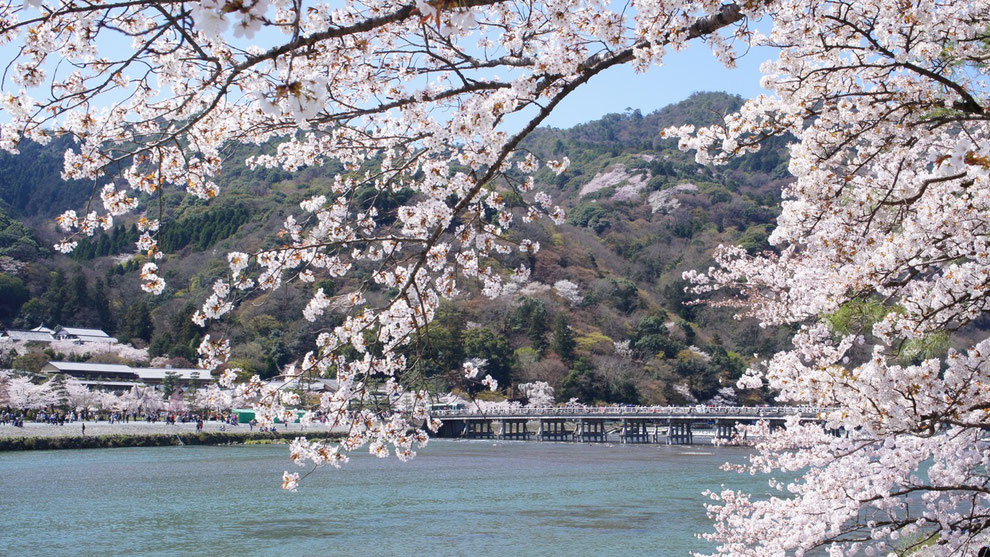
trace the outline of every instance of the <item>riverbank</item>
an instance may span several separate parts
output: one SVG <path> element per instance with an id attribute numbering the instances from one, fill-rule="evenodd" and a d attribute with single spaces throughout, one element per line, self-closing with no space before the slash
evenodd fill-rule
<path id="1" fill-rule="evenodd" d="M 304 430 L 297 424 L 289 425 L 281 424 L 277 433 L 254 431 L 243 425 L 235 426 L 225 425 L 226 431 L 219 431 L 220 423 L 208 422 L 203 431 L 197 432 L 193 423 L 171 425 L 160 423 L 135 422 L 110 424 L 105 422 L 85 422 L 86 434 L 82 435 L 82 421 L 63 426 L 32 423 L 27 423 L 23 428 L 6 425 L 0 427 L 0 451 L 45 450 L 132 447 L 149 447 L 175 445 L 219 445 L 253 443 L 272 443 L 285 442 L 299 436 L 306 436 L 310 438 L 337 438 L 341 434 L 332 432 L 329 428 L 310 426 Z"/>

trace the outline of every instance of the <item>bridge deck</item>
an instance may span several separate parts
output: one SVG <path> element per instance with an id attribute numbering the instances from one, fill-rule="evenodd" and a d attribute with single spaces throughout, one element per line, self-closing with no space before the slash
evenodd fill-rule
<path id="1" fill-rule="evenodd" d="M 437 432 L 438 437 L 516 439 L 550 441 L 643 443 L 665 443 L 669 445 L 689 445 L 695 443 L 696 437 L 712 437 L 716 440 L 730 440 L 737 434 L 736 425 L 768 419 L 771 429 L 783 427 L 785 420 L 794 417 L 803 422 L 822 422 L 830 409 L 803 407 L 694 407 L 548 407 L 499 409 L 495 412 L 483 412 L 475 409 L 439 410 L 432 413 L 443 424 Z M 533 422 L 537 422 L 535 431 L 529 430 Z M 701 435 L 709 430 L 711 435 Z"/>
<path id="2" fill-rule="evenodd" d="M 433 417 L 441 419 L 514 419 L 520 418 L 537 419 L 563 418 L 568 419 L 632 419 L 726 420 L 743 421 L 766 419 L 780 420 L 797 415 L 803 420 L 821 420 L 829 410 L 824 408 L 796 407 L 709 407 L 703 406 L 681 407 L 605 407 L 591 408 L 549 407 L 521 408 L 484 412 L 475 409 L 461 410 L 440 410 L 432 412 Z"/>

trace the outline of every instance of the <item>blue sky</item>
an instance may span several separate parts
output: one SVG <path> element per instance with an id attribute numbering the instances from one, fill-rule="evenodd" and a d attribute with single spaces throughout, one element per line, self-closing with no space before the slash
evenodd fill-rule
<path id="1" fill-rule="evenodd" d="M 544 125 L 565 128 L 596 119 L 608 113 L 623 112 L 626 108 L 639 109 L 645 114 L 684 99 L 697 91 L 724 91 L 750 98 L 765 92 L 759 85 L 761 75 L 758 66 L 773 55 L 772 48 L 754 48 L 739 60 L 736 68 L 728 69 L 716 60 L 704 44 L 694 42 L 686 51 L 669 53 L 663 65 L 637 75 L 629 65 L 614 68 L 595 77 L 564 100 L 548 118 Z"/>
<path id="2" fill-rule="evenodd" d="M 727 69 L 715 59 L 707 45 L 693 40 L 685 51 L 667 53 L 663 66 L 650 68 L 647 72 L 637 74 L 629 64 L 613 68 L 595 77 L 568 96 L 547 119 L 542 125 L 565 128 L 597 119 L 608 113 L 624 112 L 627 108 L 638 109 L 645 114 L 684 99 L 697 91 L 724 91 L 750 98 L 764 92 L 759 86 L 760 76 L 759 67 L 762 62 L 775 56 L 771 48 L 753 48 L 739 60 L 736 69 Z M 534 114 L 531 110 L 507 118 L 508 130 L 520 127 Z M 12 45 L 2 45 L 0 49 L 0 60 L 9 61 L 15 53 Z M 5 88 L 8 92 L 16 92 L 18 88 L 8 81 Z M 256 38 L 263 44 L 269 33 L 263 33 Z M 8 115 L 0 112 L 0 122 L 8 121 Z M 281 34 L 271 36 L 281 39 Z"/>

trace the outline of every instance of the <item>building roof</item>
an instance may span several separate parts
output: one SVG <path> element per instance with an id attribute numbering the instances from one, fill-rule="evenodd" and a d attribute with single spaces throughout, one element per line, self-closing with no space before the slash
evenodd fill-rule
<path id="1" fill-rule="evenodd" d="M 58 332 L 68 334 L 66 335 L 81 337 L 94 337 L 106 339 L 110 339 L 110 336 L 104 331 L 96 329 L 69 327 L 60 327 Z"/>
<path id="2" fill-rule="evenodd" d="M 119 364 L 94 363 L 76 362 L 50 361 L 43 369 L 43 371 L 50 371 L 67 372 L 71 371 L 90 372 L 96 373 L 103 372 L 128 373 L 132 373 L 135 368 L 127 365 Z M 55 369 L 47 369 L 50 367 Z"/>
<path id="3" fill-rule="evenodd" d="M 193 380 L 194 374 L 198 374 L 197 382 L 212 382 L 212 376 L 205 370 L 193 368 L 142 368 L 119 364 L 89 363 L 52 361 L 45 365 L 41 371 L 51 373 L 64 373 L 72 375 L 97 376 L 101 375 L 121 379 L 129 379 L 135 382 L 151 382 L 158 383 L 162 382 L 167 374 L 172 373 L 176 374 L 180 380 L 187 381 Z"/>
<path id="4" fill-rule="evenodd" d="M 116 343 L 118 340 L 110 336 L 104 331 L 96 329 L 69 327 L 59 327 L 55 330 L 50 329 L 42 325 L 30 330 L 5 330 L 6 336 L 15 341 L 40 342 L 50 342 L 57 338 L 68 338 L 85 342 L 105 342 Z"/>
<path id="5" fill-rule="evenodd" d="M 10 330 L 5 331 L 6 336 L 13 340 L 20 341 L 52 342 L 53 336 L 49 333 L 38 331 Z"/>

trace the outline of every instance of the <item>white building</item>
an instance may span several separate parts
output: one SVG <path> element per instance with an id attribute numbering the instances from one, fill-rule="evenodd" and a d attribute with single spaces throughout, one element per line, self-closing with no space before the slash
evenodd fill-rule
<path id="1" fill-rule="evenodd" d="M 79 343 L 98 343 L 110 345 L 118 343 L 117 339 L 98 329 L 67 327 L 57 327 L 53 330 L 42 325 L 30 330 L 18 330 L 8 329 L 1 332 L 0 337 L 16 341 L 50 343 L 56 340 L 67 340 Z"/>
<path id="2" fill-rule="evenodd" d="M 27 331 L 23 330 L 12 330 L 8 329 L 0 333 L 0 338 L 7 339 L 14 341 L 51 343 L 54 339 L 53 335 L 49 332 L 32 330 Z"/>
<path id="3" fill-rule="evenodd" d="M 118 364 L 51 361 L 41 369 L 42 373 L 53 374 L 65 374 L 79 379 L 86 386 L 98 386 L 115 390 L 128 389 L 136 385 L 142 385 L 158 387 L 164 382 L 166 375 L 174 373 L 176 381 L 179 385 L 188 385 L 194 383 L 198 386 L 206 385 L 212 382 L 211 374 L 201 369 L 191 368 L 141 368 Z"/>
<path id="4" fill-rule="evenodd" d="M 98 329 L 79 328 L 71 327 L 59 327 L 53 334 L 54 338 L 58 340 L 67 340 L 90 343 L 101 343 L 116 344 L 119 340 Z"/>

